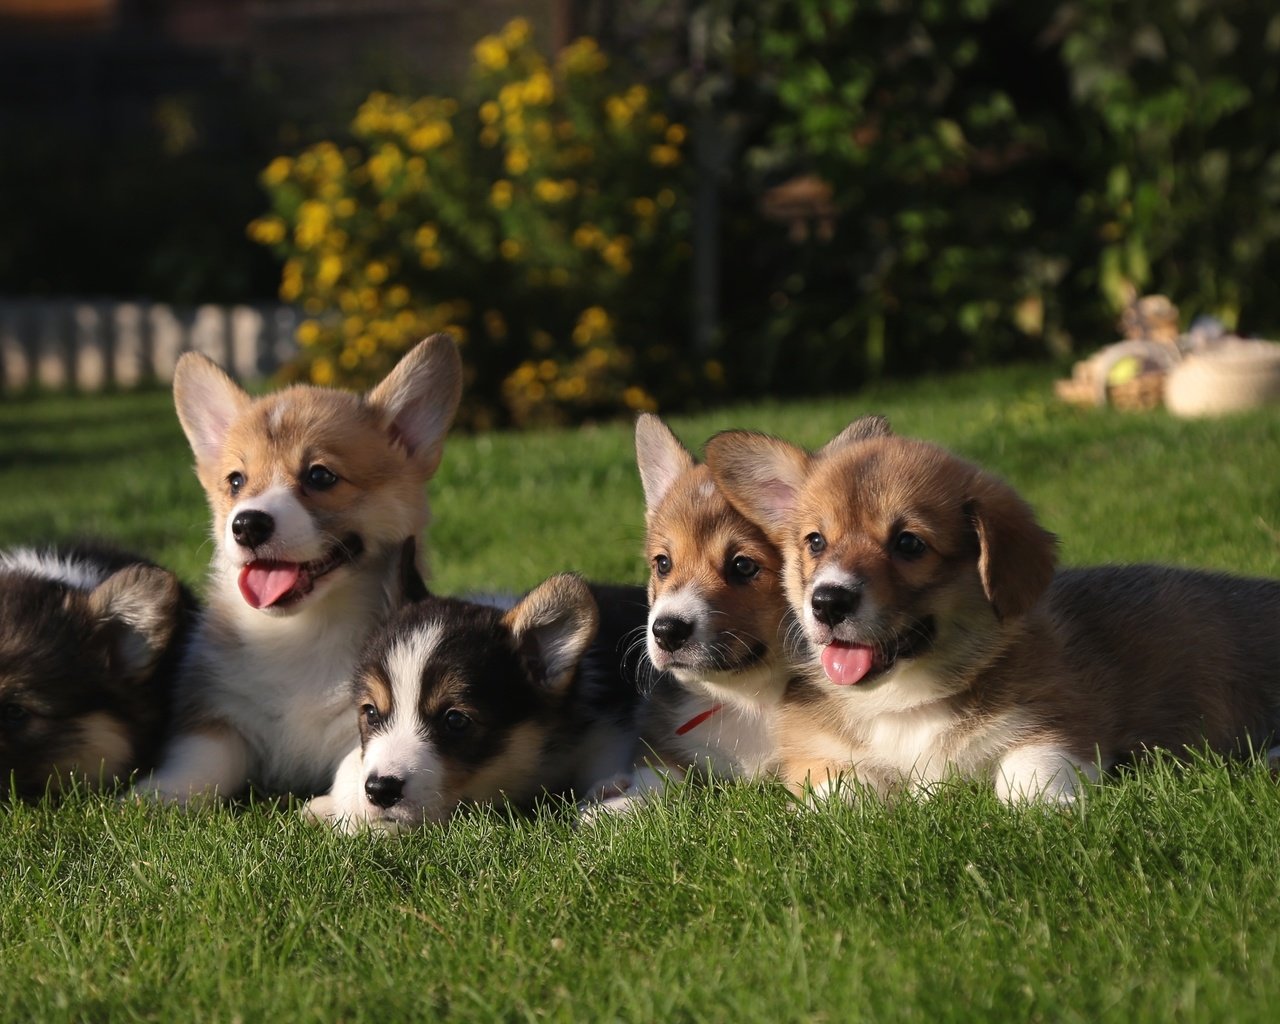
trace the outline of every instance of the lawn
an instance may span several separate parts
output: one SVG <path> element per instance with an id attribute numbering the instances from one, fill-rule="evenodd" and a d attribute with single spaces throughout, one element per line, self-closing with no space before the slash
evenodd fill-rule
<path id="1" fill-rule="evenodd" d="M 0 809 L 0 1019 L 453 1020 L 1272 1020 L 1280 988 L 1280 793 L 1264 765 L 1156 762 L 1099 786 L 1073 811 L 1008 810 L 979 788 L 952 786 L 929 802 L 795 812 L 781 792 L 762 786 L 689 790 L 629 818 L 577 827 L 564 812 L 513 822 L 498 811 L 477 811 L 396 841 L 330 836 L 267 804 L 191 816 L 84 797 L 61 806 Z M 879 388 L 838 399 L 730 408 L 672 423 L 694 445 L 716 430 L 745 425 L 816 445 L 863 411 L 885 412 L 899 431 L 937 440 L 1003 473 L 1034 503 L 1069 563 L 1154 560 L 1280 577 L 1280 410 L 1203 423 L 1067 409 L 1050 401 L 1048 371 L 1019 368 Z M 569 431 L 453 438 L 431 492 L 435 517 L 429 540 L 438 590 L 522 589 L 565 567 L 602 579 L 641 580 L 642 506 L 626 424 Z M 94 535 L 146 551 L 197 585 L 210 552 L 205 507 L 167 394 L 6 400 L 0 406 L 0 545 Z"/>

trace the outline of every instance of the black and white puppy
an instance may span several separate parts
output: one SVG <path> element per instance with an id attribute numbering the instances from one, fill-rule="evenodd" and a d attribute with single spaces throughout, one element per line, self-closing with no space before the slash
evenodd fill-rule
<path id="1" fill-rule="evenodd" d="M 155 763 L 169 717 L 171 687 L 179 651 L 194 613 L 194 601 L 173 574 L 135 556 L 88 546 L 56 550 L 16 549 L 0 552 L 0 793 L 33 800 L 73 783 L 92 787 L 107 786 Z"/>
<path id="2" fill-rule="evenodd" d="M 637 674 L 623 665 L 626 639 L 644 627 L 648 605 L 639 587 L 590 587 L 575 574 L 561 574 L 548 579 L 506 611 L 468 601 L 427 596 L 401 610 L 369 645 L 355 677 L 353 711 L 359 722 L 360 743 L 340 765 L 331 792 L 308 802 L 303 813 L 350 833 L 366 828 L 389 832 L 447 819 L 459 806 L 503 801 L 522 810 L 543 794 L 584 794 L 629 767 L 636 744 Z"/>

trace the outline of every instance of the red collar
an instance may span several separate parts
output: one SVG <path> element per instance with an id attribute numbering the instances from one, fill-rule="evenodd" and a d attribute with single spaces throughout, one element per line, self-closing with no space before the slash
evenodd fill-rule
<path id="1" fill-rule="evenodd" d="M 683 735 L 689 732 L 723 709 L 723 703 L 718 703 L 704 710 L 675 729 L 675 735 Z"/>

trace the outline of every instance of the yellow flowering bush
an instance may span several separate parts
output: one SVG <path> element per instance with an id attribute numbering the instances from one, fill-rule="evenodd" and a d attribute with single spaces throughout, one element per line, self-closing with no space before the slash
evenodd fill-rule
<path id="1" fill-rule="evenodd" d="M 471 70 L 459 97 L 370 95 L 352 119 L 350 145 L 322 140 L 294 157 L 279 156 L 261 173 L 272 210 L 249 225 L 249 236 L 284 258 L 280 296 L 306 311 L 297 333 L 302 355 L 291 369 L 294 378 L 363 386 L 383 375 L 407 347 L 430 331 L 448 329 L 459 339 L 467 372 L 464 415 L 473 425 L 546 423 L 646 409 L 718 383 L 715 369 L 675 366 L 672 341 L 687 329 L 687 129 L 669 120 L 662 103 L 645 85 L 622 81 L 592 39 L 579 39 L 551 58 L 534 46 L 528 23 L 519 18 L 475 45 Z"/>

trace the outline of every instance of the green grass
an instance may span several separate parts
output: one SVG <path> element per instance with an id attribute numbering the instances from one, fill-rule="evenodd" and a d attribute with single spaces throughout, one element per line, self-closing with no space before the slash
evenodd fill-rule
<path id="1" fill-rule="evenodd" d="M 1161 761 L 1097 788 L 1072 812 L 1006 809 L 980 788 L 954 786 L 928 802 L 795 812 L 781 793 L 761 786 L 688 791 L 630 818 L 577 827 L 562 813 L 513 822 L 498 812 L 471 812 L 445 827 L 390 841 L 327 835 L 268 805 L 191 816 L 82 797 L 60 806 L 0 810 L 0 1019 L 689 1020 L 1271 1020 L 1280 990 L 1280 792 L 1263 764 L 1181 766 Z M 1049 401 L 1046 371 L 1016 369 L 884 388 L 839 400 L 733 408 L 673 423 L 691 444 L 727 426 L 753 426 L 816 445 L 860 412 L 885 411 L 898 430 L 939 441 L 998 470 L 1023 491 L 1061 538 L 1066 563 L 1154 560 L 1280 577 L 1280 409 L 1207 423 L 1070 410 Z M 642 511 L 627 427 L 611 425 L 573 431 L 453 438 L 431 492 L 436 519 L 430 536 L 436 583 L 442 590 L 519 589 L 566 567 L 600 578 L 641 580 Z M 96 535 L 145 550 L 196 583 L 209 556 L 205 508 L 166 394 L 9 400 L 0 406 L 0 544 Z"/>

